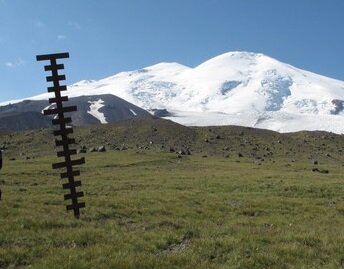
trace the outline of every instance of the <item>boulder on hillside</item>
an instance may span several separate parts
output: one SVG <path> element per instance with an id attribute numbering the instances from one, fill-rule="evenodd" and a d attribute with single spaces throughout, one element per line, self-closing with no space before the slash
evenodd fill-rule
<path id="1" fill-rule="evenodd" d="M 97 149 L 93 147 L 92 146 L 89 150 L 89 152 L 97 152 Z"/>
<path id="2" fill-rule="evenodd" d="M 106 149 L 104 145 L 100 146 L 97 148 L 98 153 L 99 152 L 106 152 Z"/>

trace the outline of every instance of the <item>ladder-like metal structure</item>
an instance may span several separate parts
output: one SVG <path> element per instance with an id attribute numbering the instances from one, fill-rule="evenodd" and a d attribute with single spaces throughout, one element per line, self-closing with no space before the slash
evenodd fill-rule
<path id="1" fill-rule="evenodd" d="M 64 162 L 61 162 L 52 164 L 52 169 L 66 168 L 66 172 L 60 174 L 61 179 L 68 179 L 68 183 L 63 184 L 63 189 L 69 189 L 70 193 L 64 195 L 64 200 L 71 200 L 71 204 L 66 205 L 67 210 L 73 210 L 76 218 L 80 218 L 80 209 L 85 207 L 85 202 L 78 202 L 78 198 L 83 197 L 84 193 L 75 189 L 81 185 L 81 181 L 76 181 L 75 177 L 80 175 L 80 170 L 74 170 L 72 166 L 79 165 L 86 163 L 84 158 L 72 160 L 71 156 L 77 154 L 76 149 L 70 149 L 70 145 L 75 143 L 75 139 L 69 137 L 68 135 L 73 133 L 73 128 L 66 125 L 72 122 L 71 117 L 67 117 L 64 113 L 73 112 L 77 110 L 77 106 L 64 106 L 64 102 L 68 102 L 68 96 L 62 96 L 60 92 L 68 90 L 65 85 L 60 85 L 60 81 L 65 80 L 66 79 L 65 75 L 61 75 L 57 72 L 64 69 L 64 64 L 57 64 L 57 59 L 69 58 L 69 53 L 60 53 L 58 54 L 37 55 L 37 61 L 50 61 L 50 65 L 44 66 L 45 71 L 51 71 L 51 76 L 46 77 L 46 82 L 52 82 L 53 86 L 47 88 L 48 92 L 54 93 L 56 97 L 48 99 L 50 104 L 55 104 L 57 108 L 50 108 L 44 111 L 44 115 L 56 115 L 52 121 L 52 125 L 58 125 L 59 129 L 54 131 L 54 136 L 60 136 L 61 139 L 55 139 L 55 143 L 57 147 L 63 147 L 63 150 L 57 152 L 57 157 L 64 157 Z"/>

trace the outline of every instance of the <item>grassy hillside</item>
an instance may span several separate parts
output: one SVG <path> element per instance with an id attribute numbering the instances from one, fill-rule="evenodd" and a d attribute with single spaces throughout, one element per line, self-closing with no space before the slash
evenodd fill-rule
<path id="1" fill-rule="evenodd" d="M 91 147 L 103 144 L 109 149 L 104 153 L 85 153 L 86 164 L 80 167 L 86 206 L 79 221 L 64 209 L 62 186 L 56 170 L 51 170 L 51 163 L 57 160 L 53 153 L 52 138 L 48 130 L 44 130 L 6 135 L 0 135 L 0 144 L 6 147 L 4 168 L 0 173 L 0 187 L 3 192 L 3 199 L 0 203 L 0 268 L 217 268 L 344 268 L 344 210 L 343 159 L 340 153 L 344 145 L 342 136 L 318 132 L 304 132 L 284 135 L 269 131 L 238 127 L 187 128 L 167 121 L 156 120 L 140 122 L 132 121 L 109 126 L 96 126 L 76 129 L 75 136 L 81 146 Z M 169 148 L 177 150 L 188 148 L 192 154 L 179 156 Z"/>

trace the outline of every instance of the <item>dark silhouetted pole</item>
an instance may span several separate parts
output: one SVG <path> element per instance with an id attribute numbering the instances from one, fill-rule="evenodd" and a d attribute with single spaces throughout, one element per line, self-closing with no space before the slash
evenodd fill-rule
<path id="1" fill-rule="evenodd" d="M 77 106 L 64 106 L 63 103 L 68 101 L 68 96 L 61 96 L 61 92 L 67 90 L 67 86 L 60 85 L 60 81 L 66 79 L 64 75 L 59 75 L 58 70 L 64 69 L 64 64 L 57 64 L 57 59 L 69 58 L 69 53 L 59 53 L 61 54 L 37 55 L 37 61 L 50 61 L 50 65 L 44 67 L 45 71 L 51 71 L 51 76 L 46 77 L 47 82 L 52 82 L 53 86 L 47 88 L 49 93 L 50 92 L 54 93 L 56 97 L 48 99 L 50 104 L 55 104 L 56 108 L 44 110 L 44 115 L 58 115 L 52 121 L 52 125 L 58 125 L 59 129 L 54 131 L 54 136 L 60 136 L 62 139 L 56 139 L 55 143 L 57 147 L 63 147 L 63 150 L 57 152 L 57 157 L 64 157 L 64 162 L 55 163 L 52 165 L 53 169 L 66 168 L 66 172 L 60 174 L 61 179 L 68 178 L 68 183 L 63 184 L 63 189 L 69 189 L 71 192 L 63 196 L 65 200 L 71 200 L 71 204 L 66 206 L 67 210 L 73 210 L 76 218 L 80 218 L 80 209 L 85 207 L 85 202 L 78 202 L 78 198 L 84 196 L 84 192 L 77 192 L 76 187 L 81 186 L 81 181 L 75 181 L 74 177 L 80 175 L 80 170 L 73 170 L 73 165 L 80 165 L 85 163 L 85 159 L 83 158 L 72 160 L 71 156 L 78 152 L 74 149 L 70 149 L 70 145 L 75 143 L 75 139 L 68 137 L 68 135 L 73 133 L 73 128 L 66 125 L 72 122 L 71 117 L 66 117 L 64 113 L 77 111 Z"/>

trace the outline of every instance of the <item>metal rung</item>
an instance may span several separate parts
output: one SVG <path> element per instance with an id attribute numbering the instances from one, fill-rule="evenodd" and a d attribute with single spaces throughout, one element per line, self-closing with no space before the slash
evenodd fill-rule
<path id="1" fill-rule="evenodd" d="M 82 181 L 74 181 L 74 184 L 68 183 L 66 183 L 62 185 L 63 187 L 63 189 L 70 189 L 74 187 L 80 187 L 82 185 L 81 182 Z"/>
<path id="2" fill-rule="evenodd" d="M 68 97 L 69 96 L 62 96 L 58 98 L 54 97 L 55 98 L 49 98 L 49 102 L 50 104 L 60 102 L 67 102 L 69 100 Z"/>
<path id="3" fill-rule="evenodd" d="M 69 139 L 59 140 L 55 140 L 56 147 L 57 146 L 63 146 L 73 144 L 75 144 L 75 139 L 73 138 L 67 138 Z"/>
<path id="4" fill-rule="evenodd" d="M 51 54 L 40 55 L 37 55 L 36 57 L 37 61 L 54 60 L 58 59 L 69 58 L 69 53 L 67 52 L 63 53 Z"/>
<path id="5" fill-rule="evenodd" d="M 59 70 L 64 69 L 64 64 L 58 64 L 54 65 L 50 65 L 44 66 L 44 70 L 47 71 Z"/>
<path id="6" fill-rule="evenodd" d="M 73 150 L 63 151 L 57 152 L 57 156 L 60 157 L 70 156 L 73 155 L 77 154 L 77 151 L 75 149 L 71 149 Z"/>
<path id="7" fill-rule="evenodd" d="M 75 192 L 77 193 L 69 194 L 65 194 L 64 196 L 64 200 L 74 199 L 76 198 L 83 197 L 84 195 L 84 193 L 82 192 Z"/>
<path id="8" fill-rule="evenodd" d="M 67 210 L 77 210 L 81 208 L 84 208 L 85 207 L 85 203 L 83 202 L 81 203 L 74 204 L 68 205 L 66 206 Z"/>
<path id="9" fill-rule="evenodd" d="M 65 85 L 59 85 L 58 87 L 52 86 L 54 87 L 50 87 L 46 88 L 48 89 L 48 92 L 65 91 L 67 91 L 67 86 Z"/>
<path id="10" fill-rule="evenodd" d="M 54 136 L 65 135 L 73 133 L 73 129 L 71 128 L 64 128 L 66 129 L 57 130 L 53 131 Z"/>
<path id="11" fill-rule="evenodd" d="M 69 100 L 68 96 L 62 96 L 58 98 L 51 98 L 48 100 L 50 104 L 60 102 L 65 102 Z"/>
<path id="12" fill-rule="evenodd" d="M 80 171 L 78 170 L 73 170 L 75 171 L 62 173 L 60 175 L 61 179 L 73 177 L 78 176 L 80 175 Z M 63 184 L 63 188 L 65 188 L 64 186 L 67 184 L 69 189 L 70 184 L 69 186 L 69 183 L 66 183 L 66 184 Z M 73 183 L 77 184 L 76 183 L 76 182 L 80 182 L 80 185 L 77 185 L 79 186 L 81 186 L 81 182 L 80 181 L 76 181 Z M 75 186 L 76 188 L 77 186 L 76 184 Z"/>
<path id="13" fill-rule="evenodd" d="M 52 122 L 53 125 L 60 125 L 58 124 L 62 125 L 61 124 L 65 125 L 65 124 L 73 122 L 71 121 L 73 120 L 69 117 L 65 118 L 53 119 Z"/>
<path id="14" fill-rule="evenodd" d="M 72 160 L 69 162 L 61 162 L 52 164 L 52 168 L 55 169 L 63 168 L 68 166 L 69 165 L 71 166 L 84 164 L 85 162 L 85 161 L 84 157 L 79 159 L 73 160 Z"/>
<path id="15" fill-rule="evenodd" d="M 77 111 L 77 107 L 75 106 L 71 106 L 67 107 L 57 108 L 44 110 L 44 115 L 49 115 L 65 113 Z"/>
<path id="16" fill-rule="evenodd" d="M 58 75 L 56 76 L 47 76 L 46 79 L 47 82 L 52 82 L 57 81 L 66 80 L 66 79 L 65 75 Z"/>

